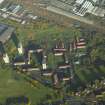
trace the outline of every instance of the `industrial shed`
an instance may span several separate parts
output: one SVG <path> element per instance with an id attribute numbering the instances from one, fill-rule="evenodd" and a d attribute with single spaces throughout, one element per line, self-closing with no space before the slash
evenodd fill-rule
<path id="1" fill-rule="evenodd" d="M 3 44 L 10 39 L 15 29 L 15 28 L 4 24 L 0 24 L 0 42 L 4 43 Z"/>

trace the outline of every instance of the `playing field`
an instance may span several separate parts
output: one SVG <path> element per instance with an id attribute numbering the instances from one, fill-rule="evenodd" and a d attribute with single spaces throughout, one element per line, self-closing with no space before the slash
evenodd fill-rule
<path id="1" fill-rule="evenodd" d="M 29 83 L 25 81 L 21 74 L 17 74 L 14 72 L 9 68 L 4 68 L 6 69 L 0 69 L 0 103 L 3 103 L 4 102 L 6 98 L 11 97 L 21 96 L 25 96 L 29 98 L 32 103 L 32 105 L 36 105 L 37 102 L 40 102 L 40 99 L 44 98 L 47 93 L 52 92 L 52 90 L 46 87 L 45 87 L 38 83 L 36 83 L 36 87 L 32 87 Z"/>

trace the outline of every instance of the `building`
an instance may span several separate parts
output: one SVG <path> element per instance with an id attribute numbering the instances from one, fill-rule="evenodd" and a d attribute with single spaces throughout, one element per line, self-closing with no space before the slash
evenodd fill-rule
<path id="1" fill-rule="evenodd" d="M 6 64 L 9 64 L 10 62 L 10 61 L 9 57 L 7 53 L 6 53 L 4 54 L 3 55 L 3 59 Z"/>
<path id="2" fill-rule="evenodd" d="M 4 0 L 0 0 L 0 4 L 4 2 Z"/>
<path id="3" fill-rule="evenodd" d="M 68 81 L 72 78 L 71 74 L 72 70 L 72 66 L 69 64 L 62 64 L 58 65 L 58 68 L 56 72 L 59 80 L 62 81 L 63 80 L 64 81 Z"/>
<path id="4" fill-rule="evenodd" d="M 43 52 L 43 56 L 42 65 L 42 69 L 45 70 L 47 69 L 47 57 L 45 53 L 46 52 Z"/>
<path id="5" fill-rule="evenodd" d="M 50 76 L 50 78 L 53 74 L 53 73 L 52 69 L 45 69 L 47 70 L 42 70 L 42 75 L 45 76 Z"/>
<path id="6" fill-rule="evenodd" d="M 40 69 L 38 67 L 30 65 L 22 65 L 21 67 L 23 71 L 31 72 L 32 71 L 39 71 Z"/>
<path id="7" fill-rule="evenodd" d="M 91 9 L 93 8 L 93 6 L 91 2 L 87 0 L 76 0 L 76 2 L 73 9 L 74 13 L 78 15 L 83 16 Z"/>
<path id="8" fill-rule="evenodd" d="M 62 64 L 64 65 L 59 65 L 58 68 L 61 69 L 66 69 L 71 67 L 71 65 L 69 64 Z"/>
<path id="9" fill-rule="evenodd" d="M 89 0 L 76 0 L 75 4 L 74 4 L 74 7 L 73 10 L 75 14 L 80 15 L 80 16 L 84 16 L 86 13 L 89 13 L 97 16 L 96 16 L 103 17 L 105 16 L 105 9 L 103 9 L 102 5 L 100 4 L 105 2 L 104 0 L 102 0 L 103 2 L 99 3 L 99 5 L 97 3 L 99 0 L 91 0 L 90 2 Z M 97 7 L 96 5 L 98 5 Z M 100 1 L 101 1 L 101 0 Z"/>
<path id="10" fill-rule="evenodd" d="M 34 54 L 40 54 L 40 56 L 44 54 L 42 54 L 43 50 L 39 45 L 35 44 L 34 40 L 32 40 L 28 42 L 28 44 L 25 49 L 26 58 L 28 59 L 28 64 L 32 63 L 31 62 L 31 55 Z"/>
<path id="11" fill-rule="evenodd" d="M 4 46 L 0 41 L 0 57 L 2 57 L 5 52 Z"/>
<path id="12" fill-rule="evenodd" d="M 19 43 L 18 46 L 18 50 L 19 54 L 23 54 L 23 47 L 22 43 Z"/>
<path id="13" fill-rule="evenodd" d="M 62 9 L 68 11 L 72 10 L 73 6 L 75 0 L 52 0 L 50 1 L 52 6 Z"/>
<path id="14" fill-rule="evenodd" d="M 64 42 L 60 41 L 55 45 L 55 48 L 53 50 L 54 55 L 57 56 L 62 56 L 67 50 L 65 47 L 65 46 Z"/>
<path id="15" fill-rule="evenodd" d="M 67 69 L 59 69 L 57 70 L 57 74 L 59 81 L 69 81 L 71 78 L 71 69 L 69 68 L 65 68 Z"/>
<path id="16" fill-rule="evenodd" d="M 57 73 L 54 73 L 53 78 L 53 82 L 56 87 L 59 83 L 59 79 Z"/>
<path id="17" fill-rule="evenodd" d="M 10 63 L 10 60 L 8 55 L 5 51 L 5 50 L 4 46 L 2 42 L 0 42 L 0 58 L 3 59 L 6 64 Z"/>
<path id="18" fill-rule="evenodd" d="M 26 64 L 27 62 L 25 57 L 23 56 L 16 56 L 13 61 L 13 65 L 16 66 L 21 66 Z"/>
<path id="19" fill-rule="evenodd" d="M 84 38 L 77 38 L 79 37 L 75 38 L 74 42 L 73 43 L 73 48 L 74 50 L 81 49 L 85 49 L 86 47 L 86 42 Z"/>
<path id="20" fill-rule="evenodd" d="M 7 25 L 5 24 L 0 24 L 0 42 L 4 43 L 9 40 L 14 32 L 15 28 Z"/>

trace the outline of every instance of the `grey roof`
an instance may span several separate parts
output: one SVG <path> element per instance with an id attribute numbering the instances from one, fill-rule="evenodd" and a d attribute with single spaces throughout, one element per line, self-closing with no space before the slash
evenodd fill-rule
<path id="1" fill-rule="evenodd" d="M 5 52 L 4 47 L 2 43 L 0 43 L 0 56 L 2 56 Z"/>
<path id="2" fill-rule="evenodd" d="M 15 28 L 4 24 L 0 24 L 0 42 L 4 43 L 9 40 L 11 36 L 15 29 Z"/>

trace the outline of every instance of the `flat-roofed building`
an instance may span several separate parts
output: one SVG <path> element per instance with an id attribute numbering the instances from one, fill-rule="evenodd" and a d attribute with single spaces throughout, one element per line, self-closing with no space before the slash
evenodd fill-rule
<path id="1" fill-rule="evenodd" d="M 83 16 L 87 13 L 90 13 L 96 16 L 103 17 L 105 16 L 105 8 L 104 10 L 103 5 L 105 1 L 105 0 L 102 0 L 104 1 L 100 0 L 101 1 L 103 1 L 98 3 L 99 0 L 91 0 L 92 1 L 86 0 L 76 0 L 75 3 L 74 7 L 73 8 L 73 12 L 78 15 Z M 97 6 L 96 7 L 96 5 L 97 5 Z"/>
<path id="2" fill-rule="evenodd" d="M 6 64 L 10 63 L 10 61 L 9 57 L 7 53 L 3 54 L 3 59 Z"/>
<path id="3" fill-rule="evenodd" d="M 26 58 L 23 56 L 16 56 L 13 61 L 13 65 L 16 66 L 21 66 L 26 64 L 27 62 Z"/>
<path id="4" fill-rule="evenodd" d="M 3 55 L 5 52 L 3 44 L 0 42 L 0 57 L 3 57 Z"/>
<path id="5" fill-rule="evenodd" d="M 25 64 L 27 65 L 22 65 L 21 67 L 22 71 L 32 72 L 33 71 L 37 71 L 41 70 L 37 67 L 32 65 Z"/>
<path id="6" fill-rule="evenodd" d="M 64 10 L 68 11 L 72 10 L 73 5 L 71 4 L 73 4 L 75 0 L 51 0 L 51 5 Z"/>
<path id="7" fill-rule="evenodd" d="M 4 0 L 0 0 L 0 4 L 4 2 Z"/>
<path id="8" fill-rule="evenodd" d="M 42 70 L 42 75 L 45 76 L 50 76 L 50 78 L 53 74 L 53 70 L 51 69 L 45 69 L 47 70 Z"/>
<path id="9" fill-rule="evenodd" d="M 5 24 L 0 24 L 0 42 L 4 43 L 10 39 L 15 29 L 15 28 Z"/>

